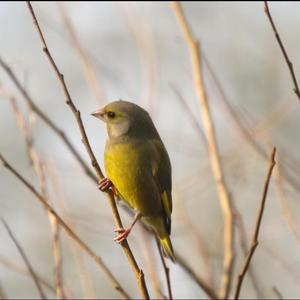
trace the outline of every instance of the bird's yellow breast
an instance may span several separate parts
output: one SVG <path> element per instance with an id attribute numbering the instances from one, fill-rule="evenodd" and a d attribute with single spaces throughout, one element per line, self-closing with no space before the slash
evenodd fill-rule
<path id="1" fill-rule="evenodd" d="M 105 155 L 105 167 L 107 174 L 107 176 L 112 182 L 121 196 L 132 208 L 136 209 L 140 209 L 141 204 L 139 200 L 140 195 L 141 183 L 143 174 L 147 169 L 147 158 L 142 156 L 146 156 L 141 146 L 133 145 L 129 143 L 122 143 L 118 144 L 108 144 L 106 148 Z"/>

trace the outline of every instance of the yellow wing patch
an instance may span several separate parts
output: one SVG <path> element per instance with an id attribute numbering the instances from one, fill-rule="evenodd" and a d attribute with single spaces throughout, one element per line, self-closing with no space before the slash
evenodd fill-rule
<path id="1" fill-rule="evenodd" d="M 167 193 L 165 190 L 162 194 L 162 198 L 163 206 L 167 215 L 170 219 L 171 216 L 171 213 L 170 200 L 169 201 Z"/>

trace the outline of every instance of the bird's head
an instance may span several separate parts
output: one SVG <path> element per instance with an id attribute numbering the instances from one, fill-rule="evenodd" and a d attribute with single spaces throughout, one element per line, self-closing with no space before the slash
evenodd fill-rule
<path id="1" fill-rule="evenodd" d="M 100 119 L 106 123 L 108 134 L 111 138 L 124 136 L 128 135 L 133 137 L 146 136 L 157 134 L 156 130 L 152 121 L 147 111 L 135 104 L 127 101 L 119 100 L 120 101 L 115 101 L 108 104 L 104 107 L 91 114 Z"/>

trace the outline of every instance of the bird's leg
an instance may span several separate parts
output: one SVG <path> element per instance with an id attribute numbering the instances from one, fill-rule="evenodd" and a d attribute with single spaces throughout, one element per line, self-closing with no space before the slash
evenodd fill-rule
<path id="1" fill-rule="evenodd" d="M 106 192 L 110 189 L 112 189 L 113 194 L 116 195 L 116 191 L 114 186 L 112 182 L 107 178 L 101 178 L 103 179 L 99 180 L 98 185 L 98 189 L 102 191 L 102 192 Z"/>
<path id="2" fill-rule="evenodd" d="M 118 243 L 122 243 L 129 235 L 131 231 L 135 224 L 142 216 L 140 213 L 136 213 L 133 221 L 129 228 L 125 228 L 127 229 L 121 228 L 116 228 L 114 231 L 118 233 L 120 234 L 118 236 L 114 238 L 114 241 Z"/>

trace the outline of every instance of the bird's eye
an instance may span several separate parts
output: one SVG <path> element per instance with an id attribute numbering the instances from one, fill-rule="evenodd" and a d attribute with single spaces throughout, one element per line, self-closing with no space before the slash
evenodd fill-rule
<path id="1" fill-rule="evenodd" d="M 110 110 L 107 114 L 108 117 L 111 118 L 111 119 L 115 117 L 115 113 L 111 111 Z"/>

